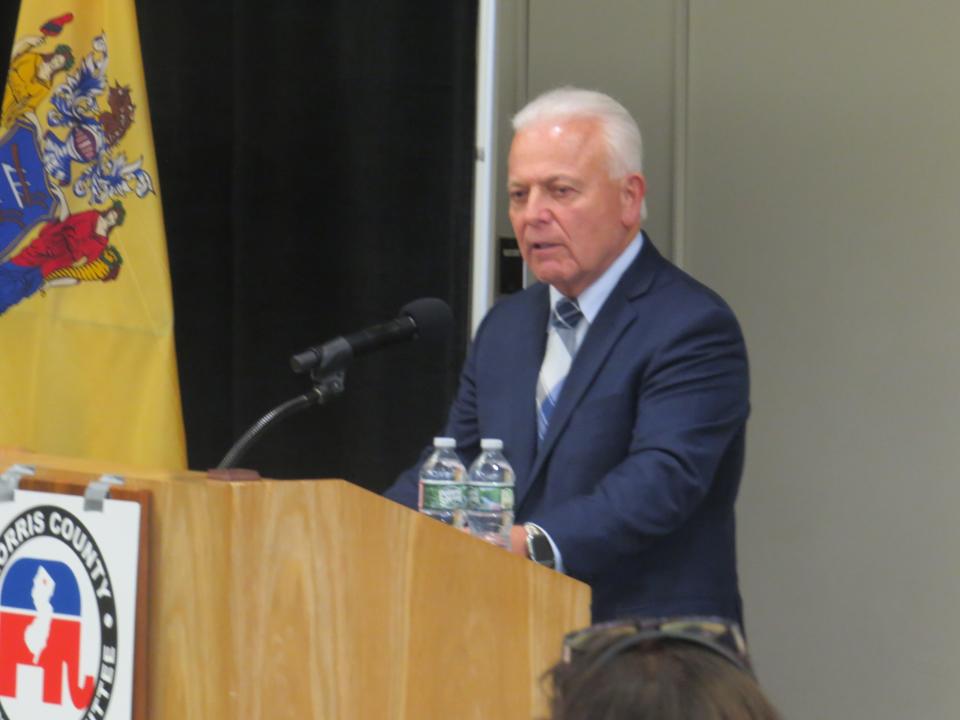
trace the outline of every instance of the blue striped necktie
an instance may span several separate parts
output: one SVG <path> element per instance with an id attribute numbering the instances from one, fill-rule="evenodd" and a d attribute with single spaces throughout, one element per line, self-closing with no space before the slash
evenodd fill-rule
<path id="1" fill-rule="evenodd" d="M 538 380 L 536 393 L 538 434 L 540 442 L 545 437 L 551 415 L 556 405 L 573 359 L 577 351 L 577 327 L 583 319 L 583 315 L 576 301 L 562 296 L 552 310 L 545 354 Z"/>

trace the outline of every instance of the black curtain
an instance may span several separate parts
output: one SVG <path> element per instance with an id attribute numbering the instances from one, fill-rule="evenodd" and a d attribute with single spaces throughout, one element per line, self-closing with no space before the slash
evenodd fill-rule
<path id="1" fill-rule="evenodd" d="M 443 349 L 430 349 L 413 342 L 357 359 L 346 375 L 347 393 L 331 404 L 291 418 L 266 435 L 241 464 L 273 477 L 343 477 L 375 490 L 383 489 L 441 427 L 466 347 L 474 120 L 476 0 L 325 0 L 215 0 L 139 0 L 137 6 L 171 264 L 179 367 L 190 467 L 212 468 L 247 426 L 272 407 L 309 389 L 309 382 L 289 370 L 289 355 L 310 345 L 391 318 L 409 300 L 423 296 L 441 297 L 453 307 L 456 330 Z M 4 7 L 5 37 L 12 41 L 15 11 Z"/>

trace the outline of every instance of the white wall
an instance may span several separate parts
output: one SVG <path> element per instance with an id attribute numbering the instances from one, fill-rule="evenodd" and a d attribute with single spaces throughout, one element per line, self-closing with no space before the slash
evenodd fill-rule
<path id="1" fill-rule="evenodd" d="M 955 326 L 960 300 L 960 4 L 954 0 L 897 1 L 811 0 L 801 3 L 755 0 L 529 0 L 526 83 L 529 95 L 565 82 L 601 88 L 620 98 L 639 118 L 647 145 L 652 236 L 669 254 L 672 227 L 684 227 L 681 259 L 686 268 L 725 296 L 741 318 L 751 357 L 753 414 L 749 427 L 747 467 L 739 506 L 740 561 L 748 630 L 762 681 L 788 718 L 929 719 L 960 718 L 960 521 L 960 333 Z"/>

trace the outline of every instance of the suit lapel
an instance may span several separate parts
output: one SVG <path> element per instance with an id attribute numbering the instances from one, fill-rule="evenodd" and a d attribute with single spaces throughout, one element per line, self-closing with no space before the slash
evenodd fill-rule
<path id="1" fill-rule="evenodd" d="M 529 480 L 522 489 L 518 485 L 516 503 L 518 508 L 529 489 L 543 471 L 545 463 L 564 432 L 571 415 L 602 368 L 606 359 L 621 336 L 636 319 L 636 312 L 631 302 L 646 293 L 663 259 L 645 234 L 643 247 L 640 254 L 627 270 L 604 304 L 588 331 L 572 364 L 557 405 L 552 414 L 546 436 L 537 449 L 530 472 L 526 476 Z M 543 354 L 542 348 L 533 379 L 534 388 Z M 536 447 L 536 433 L 533 431 L 533 447 Z M 531 425 L 535 428 L 535 416 Z"/>
<path id="2" fill-rule="evenodd" d="M 535 287 L 529 310 L 522 318 L 517 328 L 516 343 L 512 349 L 516 356 L 503 359 L 512 369 L 509 380 L 510 388 L 509 397 L 513 398 L 513 411 L 511 415 L 511 426 L 510 461 L 516 473 L 516 483 L 515 492 L 522 496 L 530 483 L 532 467 L 537 445 L 536 396 L 536 385 L 545 350 L 546 332 L 549 310 L 549 292 L 546 284 Z"/>

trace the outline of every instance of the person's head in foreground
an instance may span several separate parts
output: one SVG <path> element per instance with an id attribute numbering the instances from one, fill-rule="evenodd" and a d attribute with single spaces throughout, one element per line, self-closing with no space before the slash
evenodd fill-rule
<path id="1" fill-rule="evenodd" d="M 548 673 L 552 681 L 551 720 L 780 720 L 780 716 L 764 695 L 753 674 L 741 633 L 736 625 L 717 618 L 680 618 L 682 619 L 618 621 L 596 626 L 568 635 L 564 643 L 564 659 Z"/>

